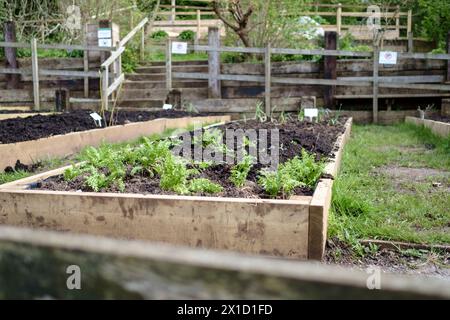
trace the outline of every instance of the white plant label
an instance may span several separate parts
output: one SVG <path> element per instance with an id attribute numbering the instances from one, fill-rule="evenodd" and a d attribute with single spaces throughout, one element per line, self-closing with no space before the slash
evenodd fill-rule
<path id="1" fill-rule="evenodd" d="M 98 37 L 99 39 L 112 38 L 112 32 L 111 28 L 99 28 L 98 31 Z"/>
<path id="2" fill-rule="evenodd" d="M 98 125 L 100 128 L 102 125 L 102 118 L 99 114 L 94 112 L 90 114 L 91 118 L 93 118 L 97 126 Z"/>
<path id="3" fill-rule="evenodd" d="M 112 39 L 100 39 L 99 37 L 98 42 L 98 46 L 101 47 L 112 47 Z"/>
<path id="4" fill-rule="evenodd" d="M 170 104 L 164 104 L 163 106 L 163 110 L 170 110 L 174 107 Z"/>
<path id="5" fill-rule="evenodd" d="M 309 118 L 311 120 L 314 118 L 318 118 L 318 109 L 316 108 L 305 108 L 304 111 L 305 117 Z"/>
<path id="6" fill-rule="evenodd" d="M 389 65 L 396 65 L 397 63 L 398 56 L 397 52 L 385 51 L 381 51 L 383 52 L 380 52 L 379 62 L 380 64 Z"/>
<path id="7" fill-rule="evenodd" d="M 187 54 L 187 43 L 185 42 L 172 42 L 172 53 L 177 54 Z"/>

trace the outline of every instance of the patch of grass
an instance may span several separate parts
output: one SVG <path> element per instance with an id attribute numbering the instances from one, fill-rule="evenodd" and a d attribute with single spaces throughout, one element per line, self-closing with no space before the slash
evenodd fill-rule
<path id="1" fill-rule="evenodd" d="M 190 61 L 205 60 L 205 63 L 207 63 L 208 57 L 207 53 L 200 53 L 193 52 L 184 55 L 182 54 L 173 54 L 172 56 L 172 60 L 175 61 Z M 155 50 L 145 55 L 145 61 L 161 62 L 166 60 L 165 53 L 165 51 L 161 50 Z"/>
<path id="2" fill-rule="evenodd" d="M 49 159 L 41 161 L 41 165 L 37 171 L 33 173 L 20 170 L 19 171 L 15 171 L 8 173 L 4 172 L 0 172 L 0 184 L 4 184 L 18 180 L 37 174 L 38 172 L 42 172 L 59 168 L 60 167 L 67 163 L 67 159 L 57 158 L 52 158 L 54 159 Z"/>
<path id="3" fill-rule="evenodd" d="M 400 124 L 393 126 L 354 126 L 351 139 L 345 148 L 341 171 L 334 184 L 332 209 L 329 226 L 329 235 L 338 237 L 354 247 L 360 239 L 379 239 L 434 244 L 450 244 L 449 224 L 450 218 L 450 199 L 448 188 L 432 188 L 430 178 L 419 181 L 413 180 L 403 183 L 379 169 L 384 166 L 414 168 L 430 168 L 446 172 L 450 172 L 450 158 L 449 141 L 432 134 L 430 130 L 406 124 Z M 443 184 L 449 183 L 446 179 Z"/>
<path id="4" fill-rule="evenodd" d="M 4 172 L 0 173 L 0 184 L 3 184 L 11 182 L 25 178 L 31 175 L 29 172 L 19 171 L 15 171 L 11 173 L 6 173 Z"/>

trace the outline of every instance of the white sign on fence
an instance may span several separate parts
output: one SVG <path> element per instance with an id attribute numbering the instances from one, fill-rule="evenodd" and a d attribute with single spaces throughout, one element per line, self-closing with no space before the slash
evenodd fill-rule
<path id="1" fill-rule="evenodd" d="M 112 39 L 98 39 L 98 46 L 101 47 L 112 47 Z"/>
<path id="2" fill-rule="evenodd" d="M 381 51 L 383 52 L 380 52 L 379 62 L 380 64 L 391 65 L 396 65 L 397 63 L 398 56 L 397 52 L 385 51 Z"/>
<path id="3" fill-rule="evenodd" d="M 163 110 L 171 110 L 173 107 L 173 105 L 169 104 L 164 104 L 163 106 Z"/>
<path id="4" fill-rule="evenodd" d="M 110 28 L 99 28 L 98 31 L 98 36 L 99 40 L 101 38 L 103 39 L 108 38 L 112 38 L 112 29 Z"/>
<path id="5" fill-rule="evenodd" d="M 187 43 L 185 42 L 172 42 L 172 53 L 177 54 L 187 54 Z"/>

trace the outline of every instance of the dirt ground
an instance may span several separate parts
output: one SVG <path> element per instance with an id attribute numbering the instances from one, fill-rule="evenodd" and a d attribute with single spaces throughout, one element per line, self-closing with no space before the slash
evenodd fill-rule
<path id="1" fill-rule="evenodd" d="M 330 264 L 336 264 L 350 268 L 365 270 L 369 267 L 375 266 L 380 268 L 382 272 L 439 278 L 450 282 L 450 252 L 431 250 L 418 250 L 414 249 L 400 250 L 380 249 L 375 252 L 366 253 L 364 256 L 355 256 L 354 250 L 344 243 L 335 238 L 328 240 L 326 251 L 325 263 Z"/>

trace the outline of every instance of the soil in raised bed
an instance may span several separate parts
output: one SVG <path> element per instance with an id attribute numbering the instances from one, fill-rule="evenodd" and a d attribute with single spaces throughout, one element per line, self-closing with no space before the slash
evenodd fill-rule
<path id="1" fill-rule="evenodd" d="M 427 119 L 440 122 L 449 123 L 450 123 L 450 117 L 436 116 L 431 116 Z"/>
<path id="2" fill-rule="evenodd" d="M 48 115 L 36 115 L 24 118 L 19 118 L 0 120 L 0 144 L 14 143 L 32 140 L 70 133 L 84 131 L 98 128 L 90 115 L 91 111 L 80 110 L 60 114 Z M 187 112 L 170 110 L 163 110 L 155 112 L 150 112 L 120 111 L 114 115 L 114 125 L 122 125 L 127 123 L 147 121 L 162 118 L 179 118 L 193 116 L 202 116 L 202 114 L 192 114 Z M 111 117 L 108 111 L 105 116 L 107 120 Z"/>
<path id="3" fill-rule="evenodd" d="M 329 159 L 334 157 L 334 151 L 336 140 L 345 130 L 343 123 L 345 119 L 341 119 L 341 123 L 332 126 L 327 123 L 315 123 L 292 121 L 283 124 L 267 123 L 261 123 L 256 121 L 238 122 L 228 124 L 216 128 L 223 130 L 228 129 L 279 129 L 280 137 L 280 162 L 282 163 L 295 157 L 300 156 L 302 148 L 315 155 L 318 160 L 325 158 Z M 236 188 L 230 179 L 232 165 L 226 164 L 218 164 L 201 171 L 200 175 L 194 178 L 206 178 L 215 183 L 220 184 L 223 188 L 223 192 L 213 195 L 219 197 L 246 198 L 268 198 L 267 194 L 257 183 L 259 173 L 264 167 L 260 164 L 255 164 L 248 175 L 246 183 L 242 188 Z M 175 193 L 162 190 L 159 184 L 160 180 L 158 176 L 151 177 L 143 175 L 133 177 L 130 173 L 125 180 L 125 193 L 174 195 Z M 52 177 L 38 183 L 36 187 L 42 189 L 60 191 L 79 191 L 92 192 L 84 183 L 85 177 L 81 176 L 71 181 L 65 181 L 62 175 Z M 294 191 L 294 195 L 302 195 L 311 196 L 315 190 L 308 187 L 299 187 Z M 102 192 L 120 192 L 115 186 L 100 191 Z M 202 197 L 210 194 L 197 194 Z"/>

